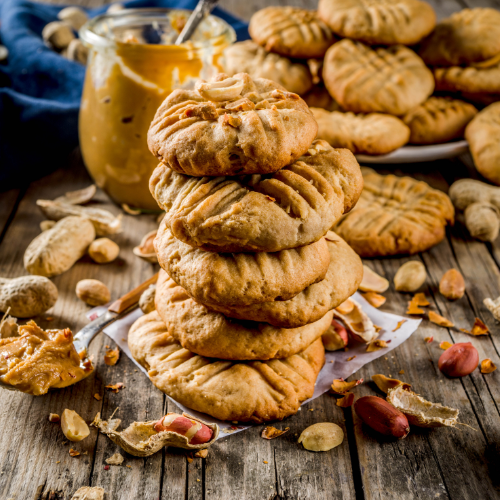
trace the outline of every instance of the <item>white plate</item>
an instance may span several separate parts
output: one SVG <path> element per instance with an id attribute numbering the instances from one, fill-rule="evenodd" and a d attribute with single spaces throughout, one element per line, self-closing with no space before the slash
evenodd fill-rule
<path id="1" fill-rule="evenodd" d="M 436 145 L 414 146 L 405 146 L 385 155 L 355 155 L 359 162 L 377 164 L 409 163 L 424 162 L 452 158 L 467 151 L 468 149 L 468 144 L 466 140 L 461 140 L 454 142 Z"/>

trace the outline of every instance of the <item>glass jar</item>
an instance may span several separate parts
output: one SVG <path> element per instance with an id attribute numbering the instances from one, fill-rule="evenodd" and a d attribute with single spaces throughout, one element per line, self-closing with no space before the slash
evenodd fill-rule
<path id="1" fill-rule="evenodd" d="M 189 42 L 178 46 L 172 45 L 189 16 L 190 11 L 154 8 L 150 9 L 127 9 L 117 13 L 101 15 L 93 19 L 81 28 L 80 37 L 89 50 L 89 55 L 79 118 L 80 147 L 86 167 L 98 186 L 104 190 L 117 203 L 148 210 L 159 210 L 149 191 L 149 177 L 159 162 L 150 152 L 147 146 L 147 131 L 158 107 L 175 88 L 192 88 L 197 78 L 208 80 L 215 74 L 223 70 L 221 65 L 223 50 L 236 40 L 234 29 L 223 20 L 214 16 L 209 16 L 202 22 Z"/>

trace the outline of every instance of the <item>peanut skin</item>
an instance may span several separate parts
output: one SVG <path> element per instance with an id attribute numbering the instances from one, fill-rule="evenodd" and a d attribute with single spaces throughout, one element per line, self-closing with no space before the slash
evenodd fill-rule
<path id="1" fill-rule="evenodd" d="M 375 396 L 366 396 L 358 399 L 354 404 L 355 411 L 359 418 L 367 425 L 376 431 L 384 435 L 394 437 L 401 439 L 407 436 L 410 430 L 410 427 L 406 416 L 385 400 Z"/>
<path id="2" fill-rule="evenodd" d="M 479 357 L 478 352 L 474 346 L 469 342 L 465 343 L 458 343 L 447 349 L 440 357 L 438 362 L 438 366 L 442 373 L 450 377 L 462 377 L 470 374 L 476 369 L 479 363 Z"/>

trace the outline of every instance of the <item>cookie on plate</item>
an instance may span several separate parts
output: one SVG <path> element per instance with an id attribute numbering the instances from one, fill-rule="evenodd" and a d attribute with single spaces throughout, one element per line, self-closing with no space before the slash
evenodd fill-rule
<path id="1" fill-rule="evenodd" d="M 476 168 L 484 177 L 495 184 L 500 185 L 500 102 L 492 104 L 481 111 L 475 117 L 467 126 L 465 133 Z"/>
<path id="2" fill-rule="evenodd" d="M 308 66 L 300 62 L 290 60 L 290 59 L 271 52 L 267 52 L 264 48 L 250 40 L 241 42 L 237 42 L 226 49 L 224 53 L 224 68 L 226 73 L 230 76 L 243 72 L 247 73 L 253 78 L 265 78 L 276 82 L 288 91 L 302 95 L 309 91 L 313 86 L 312 76 Z"/>
<path id="3" fill-rule="evenodd" d="M 433 32 L 427 38 L 423 40 L 419 50 L 420 55 L 426 63 L 432 66 L 454 66 L 487 60 L 500 53 L 500 11 L 490 8 L 474 8 L 472 9 L 464 9 L 454 13 L 449 17 L 439 22 Z"/>
<path id="4" fill-rule="evenodd" d="M 434 68 L 434 74 L 436 85 L 436 90 L 440 91 L 459 92 L 469 94 L 500 94 L 500 57 L 498 56 L 483 62 L 464 67 L 459 66 L 455 66 L 444 68 Z"/>
<path id="5" fill-rule="evenodd" d="M 416 0 L 320 0 L 318 7 L 318 15 L 337 35 L 371 44 L 391 45 L 395 44 L 412 45 L 417 43 L 434 29 L 436 22 L 436 16 L 434 10 L 428 3 Z"/>
<path id="6" fill-rule="evenodd" d="M 249 26 L 249 34 L 255 42 L 262 46 L 269 52 L 273 52 L 287 57 L 308 59 L 309 58 L 322 58 L 327 50 L 336 40 L 330 28 L 318 17 L 316 12 L 289 6 L 271 6 L 258 11 L 252 16 Z"/>
<path id="7" fill-rule="evenodd" d="M 446 97 L 436 97 L 432 96 L 422 104 L 405 115 L 403 120 L 410 129 L 411 133 L 410 138 L 410 143 L 415 144 L 436 144 L 443 143 L 457 139 L 463 138 L 465 128 L 476 114 L 477 110 L 473 105 L 460 100 Z"/>
<path id="8" fill-rule="evenodd" d="M 324 363 L 324 349 L 321 339 L 316 340 L 302 352 L 286 358 L 267 361 L 249 361 L 241 362 L 217 360 L 199 356 L 183 348 L 172 336 L 156 311 L 137 319 L 130 329 L 128 339 L 129 348 L 134 359 L 148 371 L 149 378 L 157 388 L 182 404 L 194 410 L 206 413 L 221 420 L 258 423 L 282 419 L 297 412 L 302 402 L 312 396 L 317 377 Z"/>
<path id="9" fill-rule="evenodd" d="M 157 285 L 155 301 L 156 309 L 173 338 L 189 351 L 206 357 L 230 360 L 264 360 L 288 357 L 302 351 L 326 332 L 332 323 L 333 311 L 326 312 L 324 316 L 313 323 L 296 328 L 279 328 L 266 323 L 231 319 L 218 312 L 212 311 L 194 300 L 162 270 Z"/>
<path id="10" fill-rule="evenodd" d="M 390 115 L 379 113 L 357 114 L 350 112 L 343 113 L 338 111 L 330 112 L 320 108 L 310 108 L 318 124 L 318 132 L 317 137 L 326 141 L 335 148 L 346 148 L 357 154 L 382 155 L 395 150 L 407 143 L 410 135 L 410 129 L 398 118 Z"/>
<path id="11" fill-rule="evenodd" d="M 293 162 L 307 151 L 317 132 L 317 125 L 305 102 L 296 94 L 287 91 L 277 83 L 264 79 L 252 79 L 247 73 L 240 73 L 230 77 L 220 73 L 212 83 L 197 82 L 194 90 L 178 89 L 173 91 L 158 109 L 148 132 L 148 148 L 163 163 L 174 170 L 192 176 L 216 176 L 273 172 Z"/>
<path id="12" fill-rule="evenodd" d="M 380 175 L 371 169 L 363 168 L 364 190 L 354 210 L 342 218 L 333 228 L 361 257 L 373 257 L 404 254 L 412 254 L 427 250 L 441 241 L 445 235 L 445 225 L 454 223 L 454 208 L 448 196 L 444 193 L 431 187 L 427 184 L 409 177 L 398 177 L 394 175 Z"/>
<path id="13" fill-rule="evenodd" d="M 362 177 L 358 163 L 352 153 L 342 149 L 336 150 L 323 141 L 315 141 L 307 153 L 292 164 L 269 176 L 213 177 L 196 178 L 177 173 L 162 164 L 157 167 L 150 180 L 150 190 L 162 209 L 166 210 L 165 223 L 176 238 L 192 246 L 215 252 L 273 252 L 305 245 L 320 239 L 341 216 L 352 208 L 361 194 L 362 186 Z"/>
<path id="14" fill-rule="evenodd" d="M 325 237 L 330 253 L 330 264 L 324 279 L 306 288 L 290 300 L 266 302 L 244 306 L 230 306 L 213 303 L 206 303 L 207 307 L 220 312 L 230 317 L 268 323 L 281 328 L 296 328 L 319 320 L 330 310 L 342 303 L 356 291 L 363 277 L 363 270 L 360 258 L 344 240 L 330 230 Z"/>
<path id="15" fill-rule="evenodd" d="M 155 240 L 155 248 L 160 266 L 165 269 L 171 278 L 180 285 L 195 299 L 205 303 L 213 302 L 231 305 L 245 305 L 275 300 L 287 300 L 292 298 L 311 284 L 323 279 L 329 267 L 330 257 L 328 246 L 324 238 L 305 246 L 272 253 L 263 252 L 249 253 L 218 253 L 205 251 L 182 242 L 174 237 L 163 219 Z"/>
<path id="16" fill-rule="evenodd" d="M 401 45 L 373 49 L 362 43 L 344 39 L 332 46 L 325 56 L 323 76 L 328 91 L 344 110 L 360 113 L 382 112 L 397 115 L 403 115 L 426 100 L 434 89 L 434 79 L 432 74 L 415 52 Z"/>

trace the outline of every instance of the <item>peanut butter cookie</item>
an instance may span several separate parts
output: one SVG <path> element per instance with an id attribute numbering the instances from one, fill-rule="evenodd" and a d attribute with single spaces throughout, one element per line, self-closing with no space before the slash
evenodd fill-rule
<path id="1" fill-rule="evenodd" d="M 377 155 L 386 154 L 397 149 L 407 143 L 410 135 L 410 130 L 399 118 L 389 115 L 379 113 L 357 114 L 349 112 L 344 113 L 337 111 L 331 112 L 318 108 L 310 108 L 318 124 L 318 138 L 326 141 L 333 147 L 347 148 L 356 154 L 362 154 Z"/>
<path id="2" fill-rule="evenodd" d="M 288 357 L 302 351 L 326 332 L 332 323 L 333 311 L 326 312 L 324 316 L 313 323 L 296 328 L 278 328 L 265 323 L 230 319 L 218 312 L 213 311 L 196 302 L 163 271 L 161 271 L 157 287 L 155 302 L 158 313 L 166 325 L 170 334 L 186 349 L 201 356 L 231 360 L 264 360 Z"/>
<path id="3" fill-rule="evenodd" d="M 322 58 L 329 46 L 336 41 L 330 28 L 317 16 L 316 12 L 289 6 L 282 7 L 272 6 L 260 10 L 253 15 L 250 21 L 249 28 L 250 35 L 255 42 L 262 46 L 269 52 L 273 52 L 287 57 L 298 58 Z"/>
<path id="4" fill-rule="evenodd" d="M 192 176 L 214 176 L 273 172 L 291 163 L 307 151 L 317 132 L 317 125 L 305 102 L 296 94 L 288 92 L 279 85 L 269 80 L 261 79 L 252 80 L 247 73 L 239 73 L 230 78 L 220 73 L 212 83 L 197 82 L 194 90 L 177 89 L 173 91 L 158 110 L 148 132 L 148 145 L 151 152 L 163 163 L 174 170 Z"/>
<path id="5" fill-rule="evenodd" d="M 241 42 L 237 42 L 226 49 L 224 53 L 225 57 L 224 68 L 229 77 L 242 72 L 248 73 L 253 78 L 263 78 L 271 80 L 282 86 L 288 91 L 302 95 L 309 91 L 313 85 L 312 76 L 308 66 L 300 62 L 292 61 L 288 58 L 267 51 L 262 47 L 252 41 L 249 40 Z"/>
<path id="6" fill-rule="evenodd" d="M 342 303 L 356 291 L 363 277 L 363 270 L 361 260 L 348 244 L 337 235 L 331 231 L 325 236 L 330 254 L 330 263 L 327 273 L 322 281 L 311 285 L 290 300 L 282 301 L 274 301 L 244 306 L 230 306 L 213 303 L 206 303 L 207 307 L 220 312 L 230 317 L 268 323 L 281 328 L 296 328 L 319 320 L 330 310 Z"/>
<path id="7" fill-rule="evenodd" d="M 434 29 L 436 22 L 436 16 L 434 10 L 428 3 L 416 0 L 320 0 L 318 7 L 318 16 L 339 36 L 361 41 L 370 44 L 377 44 L 390 45 L 395 44 L 412 45 L 417 43 Z"/>
<path id="8" fill-rule="evenodd" d="M 434 68 L 434 74 L 436 85 L 436 90 L 452 92 L 459 92 L 469 94 L 500 94 L 500 55 L 480 63 L 476 63 L 466 67 L 456 66 L 445 68 Z"/>
<path id="9" fill-rule="evenodd" d="M 331 46 L 325 57 L 323 75 L 326 87 L 332 96 L 345 110 L 360 113 L 380 112 L 396 115 L 403 115 L 411 109 L 425 101 L 434 89 L 434 79 L 432 74 L 415 52 L 401 45 L 373 49 L 362 43 L 345 39 Z"/>
<path id="10" fill-rule="evenodd" d="M 269 176 L 213 177 L 194 178 L 173 171 L 162 164 L 154 171 L 150 181 L 151 192 L 159 204 L 166 212 L 165 223 L 175 237 L 189 245 L 216 252 L 272 252 L 302 246 L 316 241 L 324 235 L 343 213 L 350 210 L 360 196 L 362 188 L 362 177 L 358 163 L 352 153 L 343 149 L 336 150 L 323 141 L 315 141 L 307 153 L 291 165 Z"/>
<path id="11" fill-rule="evenodd" d="M 454 222 L 454 208 L 448 196 L 444 193 L 431 187 L 427 184 L 409 177 L 399 177 L 392 175 L 380 175 L 371 169 L 363 168 L 364 189 L 356 208 L 349 214 L 345 216 L 334 226 L 333 230 L 346 240 L 361 257 L 373 257 L 402 254 L 412 254 L 426 250 L 437 244 L 445 237 L 445 224 Z"/>
<path id="12" fill-rule="evenodd" d="M 155 241 L 155 247 L 161 267 L 196 300 L 207 303 L 212 302 L 231 305 L 245 305 L 275 300 L 289 300 L 311 284 L 323 279 L 329 267 L 330 257 L 327 244 L 324 238 L 314 243 L 305 246 L 273 253 L 260 252 L 254 253 L 230 253 L 220 254 L 195 248 L 174 238 L 163 219 Z"/>
<path id="13" fill-rule="evenodd" d="M 468 124 L 465 133 L 476 168 L 484 177 L 495 184 L 500 185 L 500 103 L 494 103 L 487 107 L 477 114 L 475 118 Z"/>
<path id="14" fill-rule="evenodd" d="M 411 130 L 410 141 L 413 144 L 436 144 L 443 143 L 463 137 L 465 128 L 478 111 L 473 105 L 460 100 L 443 97 L 430 97 L 427 101 L 412 110 L 402 119 Z"/>
<path id="15" fill-rule="evenodd" d="M 302 402 L 313 395 L 316 379 L 324 363 L 324 349 L 321 339 L 316 340 L 302 352 L 286 358 L 267 361 L 252 361 L 240 362 L 211 359 L 199 356 L 183 348 L 172 336 L 156 311 L 137 319 L 129 331 L 128 342 L 133 358 L 148 371 L 149 378 L 157 388 L 182 404 L 197 411 L 203 412 L 221 420 L 258 423 L 282 419 L 297 412 Z"/>
<path id="16" fill-rule="evenodd" d="M 433 66 L 453 66 L 486 60 L 500 53 L 500 11 L 490 8 L 474 8 L 472 9 L 464 9 L 454 13 L 449 17 L 439 22 L 433 32 L 421 44 L 419 53 L 426 63 Z"/>

